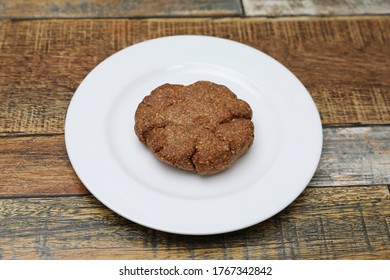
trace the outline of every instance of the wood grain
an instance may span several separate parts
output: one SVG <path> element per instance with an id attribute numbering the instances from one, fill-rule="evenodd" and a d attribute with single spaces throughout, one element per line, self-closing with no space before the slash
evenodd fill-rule
<path id="1" fill-rule="evenodd" d="M 386 186 L 378 187 L 330 188 L 308 188 L 293 204 L 271 219 L 247 229 L 227 234 L 211 236 L 183 236 L 165 233 L 148 229 L 133 223 L 112 212 L 90 196 L 72 197 L 0 199 L 0 258 L 5 259 L 231 259 L 386 259 L 390 258 L 390 246 L 388 220 L 390 216 L 390 196 Z"/>
<path id="2" fill-rule="evenodd" d="M 161 1 L 145 0 L 113 0 L 109 1 L 99 0 L 62 0 L 58 1 L 40 0 L 14 0 L 10 1 L 4 1 L 0 2 L 0 18 L 7 18 L 18 19 L 23 18 L 27 19 L 42 18 L 116 18 L 139 17 L 156 17 L 179 16 L 235 16 L 242 15 L 242 9 L 240 0 L 165 0 Z"/>
<path id="3" fill-rule="evenodd" d="M 0 164 L 1 168 L 0 175 L 0 197 L 19 196 L 60 195 L 83 194 L 88 193 L 74 172 L 68 159 L 65 148 L 63 135 L 56 136 L 8 137 L 0 137 Z M 342 186 L 383 184 L 390 184 L 390 126 L 380 126 L 376 127 L 336 128 L 324 128 L 324 145 L 321 160 L 317 170 L 309 186 Z"/>
<path id="4" fill-rule="evenodd" d="M 359 185 L 390 184 L 390 126 L 378 126 L 376 127 L 332 128 L 327 128 L 323 130 L 324 143 L 320 163 L 316 172 L 309 186 L 338 186 Z"/>
<path id="5" fill-rule="evenodd" d="M 330 125 L 390 123 L 390 64 L 387 57 L 390 52 L 390 17 L 380 17 L 268 20 L 256 19 L 219 19 L 121 20 L 72 20 L 0 21 L 0 134 L 63 133 L 64 121 L 67 107 L 74 91 L 88 72 L 108 56 L 125 47 L 151 38 L 179 34 L 201 34 L 227 38 L 242 42 L 265 52 L 276 58 L 294 72 L 309 90 L 318 107 L 324 124 Z"/>
<path id="6" fill-rule="evenodd" d="M 68 159 L 65 147 L 64 137 L 62 136 L 30 137 L 25 137 L 13 138 L 15 137 L 0 138 L 0 164 L 1 168 L 0 175 L 0 196 L 14 196 L 27 195 L 32 196 L 62 194 L 82 194 L 89 193 L 77 177 Z"/>
<path id="7" fill-rule="evenodd" d="M 242 0 L 246 16 L 287 16 L 308 15 L 312 16 L 335 15 L 354 15 L 377 14 L 390 14 L 390 2 L 386 0 L 338 0 L 336 1 L 330 0 L 253 0 Z"/>

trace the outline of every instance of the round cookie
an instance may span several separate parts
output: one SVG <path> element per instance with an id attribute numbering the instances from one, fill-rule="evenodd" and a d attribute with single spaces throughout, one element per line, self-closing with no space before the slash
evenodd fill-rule
<path id="1" fill-rule="evenodd" d="M 252 144 L 254 139 L 254 126 L 251 120 L 252 116 L 252 110 L 246 102 L 240 99 L 225 86 L 206 81 L 200 81 L 187 86 L 168 84 L 161 85 L 152 91 L 150 95 L 146 96 L 138 106 L 135 116 L 135 132 L 141 142 L 146 145 L 153 154 L 163 162 L 176 167 L 203 175 L 208 175 L 220 172 L 232 165 L 234 161 L 246 152 Z"/>

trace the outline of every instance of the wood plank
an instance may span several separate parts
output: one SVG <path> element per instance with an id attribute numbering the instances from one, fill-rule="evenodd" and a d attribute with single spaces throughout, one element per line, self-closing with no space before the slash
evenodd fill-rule
<path id="1" fill-rule="evenodd" d="M 67 156 L 63 134 L 60 136 L 32 137 L 27 137 L 13 138 L 15 137 L 0 138 L 0 164 L 1 168 L 0 175 L 0 196 L 14 196 L 27 195 L 32 196 L 62 194 L 84 194 L 89 193 L 80 181 L 75 173 Z"/>
<path id="2" fill-rule="evenodd" d="M 336 1 L 330 0 L 323 0 L 319 1 L 315 0 L 242 0 L 246 16 L 270 16 L 274 17 L 279 16 L 290 16 L 307 15 L 311 16 L 338 15 L 356 15 L 379 14 L 390 14 L 390 2 L 387 0 L 340 0 Z"/>
<path id="3" fill-rule="evenodd" d="M 0 174 L 0 197 L 19 196 L 57 195 L 83 194 L 88 193 L 74 172 L 68 159 L 65 148 L 63 135 L 46 137 L 0 137 L 0 164 L 2 168 Z M 332 128 L 324 128 L 324 145 L 321 160 L 317 170 L 309 186 L 350 186 L 357 185 L 390 184 L 390 126 L 378 126 L 376 127 Z"/>
<path id="4" fill-rule="evenodd" d="M 390 184 L 390 126 L 379 126 L 375 127 L 336 128 L 327 128 L 323 130 L 324 142 L 320 163 L 316 172 L 309 185 L 312 186 L 343 186 L 362 185 L 385 184 Z"/>
<path id="5" fill-rule="evenodd" d="M 27 19 L 44 18 L 116 18 L 139 17 L 166 17 L 189 16 L 237 16 L 242 15 L 242 9 L 240 0 L 165 0 L 161 1 L 145 0 L 134 0 L 130 1 L 124 0 L 114 0 L 110 1 L 98 0 L 62 0 L 58 1 L 40 0 L 14 0 L 12 1 L 2 1 L 0 4 L 0 18 L 7 18 L 18 19 L 23 18 Z"/>
<path id="6" fill-rule="evenodd" d="M 390 216 L 390 196 L 386 186 L 378 187 L 331 188 L 308 188 L 293 204 L 271 219 L 247 229 L 227 234 L 210 236 L 184 236 L 165 233 L 148 229 L 124 219 L 105 207 L 91 196 L 71 197 L 0 199 L 0 258 L 5 259 L 388 259 L 390 255 L 389 228 L 387 223 Z"/>
<path id="7" fill-rule="evenodd" d="M 265 52 L 276 58 L 294 72 L 309 90 L 318 107 L 324 124 L 330 125 L 390 123 L 390 64 L 387 57 L 390 52 L 390 17 L 380 17 L 268 20 L 260 19 L 224 19 L 118 20 L 90 20 L 0 21 L 0 134 L 63 133 L 66 110 L 73 93 L 86 74 L 97 64 L 108 56 L 125 47 L 151 38 L 179 34 L 201 34 L 227 38 L 242 42 Z"/>

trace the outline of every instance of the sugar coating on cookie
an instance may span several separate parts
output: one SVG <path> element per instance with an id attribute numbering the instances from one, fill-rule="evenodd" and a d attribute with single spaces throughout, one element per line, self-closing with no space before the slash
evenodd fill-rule
<path id="1" fill-rule="evenodd" d="M 187 86 L 171 84 L 164 84 L 153 90 L 138 106 L 135 116 L 135 132 L 139 139 L 158 159 L 167 164 L 203 175 L 211 175 L 222 171 L 229 167 L 252 146 L 254 138 L 254 126 L 252 120 L 252 111 L 248 103 L 240 99 L 225 86 L 206 81 L 200 81 Z"/>

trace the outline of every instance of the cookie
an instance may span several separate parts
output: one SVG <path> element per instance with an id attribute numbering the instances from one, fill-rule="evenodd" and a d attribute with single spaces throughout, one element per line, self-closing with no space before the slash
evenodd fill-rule
<path id="1" fill-rule="evenodd" d="M 135 116 L 135 132 L 139 139 L 158 159 L 167 164 L 202 175 L 208 175 L 220 172 L 229 167 L 252 146 L 254 138 L 254 126 L 251 120 L 252 116 L 252 111 L 248 103 L 240 99 L 225 86 L 206 81 L 200 81 L 187 86 L 171 84 L 164 84 L 153 90 L 138 106 Z"/>

